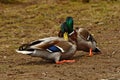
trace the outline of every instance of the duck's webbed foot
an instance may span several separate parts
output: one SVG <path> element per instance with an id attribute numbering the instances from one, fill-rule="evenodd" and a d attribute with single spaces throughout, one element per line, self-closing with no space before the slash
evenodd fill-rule
<path id="1" fill-rule="evenodd" d="M 93 55 L 91 47 L 89 51 L 89 56 L 92 57 Z"/>
<path id="2" fill-rule="evenodd" d="M 68 63 L 72 63 L 76 61 L 74 60 L 63 60 L 61 61 L 57 61 L 56 64 Z"/>

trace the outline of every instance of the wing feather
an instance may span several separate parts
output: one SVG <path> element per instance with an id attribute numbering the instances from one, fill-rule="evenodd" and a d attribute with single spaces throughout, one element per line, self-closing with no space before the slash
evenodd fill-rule
<path id="1" fill-rule="evenodd" d="M 35 41 L 30 44 L 30 48 L 37 49 L 45 49 L 49 48 L 49 47 L 54 45 L 60 42 L 59 38 L 57 37 L 48 37 L 50 38 L 46 38 L 40 39 Z"/>

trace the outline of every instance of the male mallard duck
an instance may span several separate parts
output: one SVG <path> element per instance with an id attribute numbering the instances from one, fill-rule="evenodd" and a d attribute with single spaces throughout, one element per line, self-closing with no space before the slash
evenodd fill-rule
<path id="1" fill-rule="evenodd" d="M 41 58 L 55 61 L 55 63 L 60 64 L 66 62 L 75 62 L 75 60 L 65 60 L 63 59 L 68 59 L 70 58 L 75 54 L 76 50 L 76 46 L 75 41 L 70 41 L 72 42 L 67 41 L 62 38 L 56 37 L 47 37 L 49 38 L 45 38 L 37 40 L 27 44 L 22 44 L 24 45 L 20 46 L 18 50 L 16 50 L 16 52 L 32 56 L 41 57 Z"/>
<path id="2" fill-rule="evenodd" d="M 64 32 L 65 33 L 68 33 L 68 35 L 71 39 L 70 35 L 73 34 L 74 36 L 74 32 L 76 32 L 75 36 L 77 33 L 77 42 L 76 40 L 77 44 L 76 43 L 77 46 L 77 50 L 82 50 L 88 52 L 89 50 L 89 56 L 92 56 L 93 55 L 92 50 L 94 53 L 95 51 L 97 55 L 98 52 L 101 53 L 100 49 L 97 47 L 96 46 L 97 43 L 93 36 L 85 29 L 83 28 L 76 28 L 74 31 L 73 26 L 73 18 L 71 17 L 67 17 L 66 19 L 66 23 L 65 21 L 61 26 L 61 29 L 59 33 L 58 34 L 59 37 L 63 37 Z M 73 41 L 73 38 L 72 39 Z"/>

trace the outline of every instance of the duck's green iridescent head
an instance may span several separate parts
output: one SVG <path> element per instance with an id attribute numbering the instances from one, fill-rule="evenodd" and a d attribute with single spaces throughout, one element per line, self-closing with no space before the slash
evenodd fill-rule
<path id="1" fill-rule="evenodd" d="M 63 33 L 68 32 L 68 29 L 65 21 L 61 26 L 61 32 Z"/>
<path id="2" fill-rule="evenodd" d="M 58 37 L 64 37 L 65 40 L 68 40 L 68 35 L 74 31 L 73 28 L 73 18 L 71 17 L 67 17 L 66 19 L 66 23 L 65 21 L 61 26 L 61 27 L 60 31 L 58 35 L 60 36 Z"/>
<path id="3" fill-rule="evenodd" d="M 59 37 L 63 37 L 64 39 L 68 41 L 68 29 L 65 21 L 61 26 L 61 32 L 59 33 Z"/>
<path id="4" fill-rule="evenodd" d="M 66 23 L 68 31 L 68 34 L 72 32 L 73 32 L 73 26 L 74 22 L 72 17 L 67 17 L 66 19 Z"/>

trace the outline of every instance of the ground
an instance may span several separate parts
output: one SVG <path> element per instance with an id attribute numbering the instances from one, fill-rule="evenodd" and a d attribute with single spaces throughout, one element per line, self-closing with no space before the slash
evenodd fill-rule
<path id="1" fill-rule="evenodd" d="M 120 25 L 120 8 L 119 1 L 107 2 L 102 1 L 100 2 L 91 2 L 87 4 L 82 3 L 78 1 L 67 1 L 55 2 L 54 0 L 50 1 L 32 0 L 24 0 L 24 1 L 20 3 L 8 4 L 0 4 L 0 58 L 0 80 L 120 80 Z M 77 61 L 75 63 L 55 64 L 42 59 L 41 58 L 33 57 L 16 53 L 15 51 L 21 44 L 25 43 L 41 38 L 51 36 L 57 36 L 57 34 L 59 30 L 60 24 L 64 21 L 67 16 L 72 16 L 74 20 L 74 27 L 83 27 L 87 29 L 95 38 L 97 42 L 97 46 L 101 49 L 102 53 L 103 54 L 97 55 L 92 56 L 94 57 L 87 57 L 88 53 L 86 52 L 81 51 L 77 51 L 73 58 Z"/>

